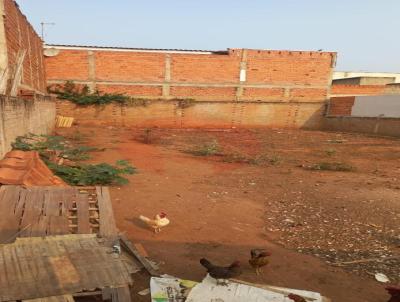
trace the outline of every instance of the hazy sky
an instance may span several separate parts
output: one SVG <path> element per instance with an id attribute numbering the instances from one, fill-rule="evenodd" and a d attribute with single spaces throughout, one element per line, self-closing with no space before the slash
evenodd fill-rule
<path id="1" fill-rule="evenodd" d="M 339 52 L 337 70 L 389 71 L 400 73 L 400 0 L 231 0 L 51 0 L 17 0 L 22 10 L 39 33 L 41 22 L 55 22 L 56 26 L 46 26 L 46 43 L 155 48 L 174 48 L 219 50 L 229 48 L 251 48 L 270 49 L 315 50 L 320 49 Z"/>

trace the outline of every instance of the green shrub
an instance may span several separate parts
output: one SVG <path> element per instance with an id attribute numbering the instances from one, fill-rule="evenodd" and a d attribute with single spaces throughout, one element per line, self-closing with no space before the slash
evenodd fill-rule
<path id="1" fill-rule="evenodd" d="M 206 143 L 193 149 L 194 150 L 188 150 L 185 152 L 192 154 L 196 156 L 209 156 L 216 155 L 219 151 L 220 148 L 218 144 L 217 140 L 213 140 L 212 142 Z"/>
<path id="2" fill-rule="evenodd" d="M 63 99 L 68 100 L 76 104 L 81 105 L 101 105 L 108 104 L 114 102 L 118 103 L 123 104 L 127 103 L 130 98 L 128 96 L 121 94 L 114 94 L 104 93 L 97 90 L 95 92 L 91 93 L 88 86 L 84 85 L 81 87 L 76 86 L 72 81 L 68 81 L 63 85 L 57 85 L 48 88 L 48 91 L 57 95 L 59 99 Z"/>
<path id="3" fill-rule="evenodd" d="M 105 163 L 81 165 L 72 167 L 68 166 L 57 165 L 51 162 L 47 162 L 47 164 L 52 171 L 58 176 L 71 185 L 79 185 L 83 186 L 98 185 L 121 185 L 126 183 L 129 181 L 121 175 L 123 175 L 136 173 L 136 169 L 133 167 L 125 160 L 121 160 L 116 162 L 115 166 Z"/>
<path id="4" fill-rule="evenodd" d="M 17 137 L 15 141 L 12 145 L 13 149 L 17 150 L 28 151 L 38 151 L 42 157 L 47 158 L 50 151 L 59 151 L 59 157 L 67 158 L 67 159 L 75 161 L 84 160 L 90 159 L 88 152 L 95 151 L 99 151 L 99 149 L 94 147 L 84 146 L 74 146 L 69 143 L 67 143 L 65 137 L 61 136 L 41 135 L 29 134 L 25 136 L 21 136 Z"/>
<path id="5" fill-rule="evenodd" d="M 336 171 L 342 171 L 346 172 L 353 171 L 356 169 L 354 167 L 348 164 L 339 162 L 322 162 L 313 165 L 309 167 L 308 168 L 312 170 L 317 170 Z"/>
<path id="6" fill-rule="evenodd" d="M 325 150 L 326 155 L 331 156 L 335 155 L 336 154 L 336 150 L 334 149 L 329 149 Z"/>

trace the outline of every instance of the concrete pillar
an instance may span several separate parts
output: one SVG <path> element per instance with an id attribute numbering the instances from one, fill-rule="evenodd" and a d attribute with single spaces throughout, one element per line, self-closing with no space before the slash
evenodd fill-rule
<path id="1" fill-rule="evenodd" d="M 236 101 L 240 101 L 240 100 L 243 95 L 244 87 L 241 85 L 247 81 L 247 49 L 242 49 L 240 66 L 239 69 L 239 84 L 236 90 Z"/>
<path id="2" fill-rule="evenodd" d="M 162 94 L 163 98 L 167 98 L 170 97 L 170 91 L 171 73 L 171 56 L 168 54 L 166 54 L 165 59 L 165 72 L 164 81 L 162 89 Z"/>
<path id="3" fill-rule="evenodd" d="M 88 72 L 89 82 L 90 80 L 89 89 L 91 93 L 95 92 L 96 88 L 96 68 L 95 55 L 94 51 L 88 51 Z"/>
<path id="4" fill-rule="evenodd" d="M 5 29 L 5 17 L 4 0 L 0 0 L 0 94 L 4 94 L 6 93 L 8 77 L 9 72 L 8 67 L 8 60 L 7 47 Z"/>

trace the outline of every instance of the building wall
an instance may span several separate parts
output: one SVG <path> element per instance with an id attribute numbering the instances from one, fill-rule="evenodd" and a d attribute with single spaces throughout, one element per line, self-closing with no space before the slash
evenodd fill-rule
<path id="1" fill-rule="evenodd" d="M 359 96 L 355 98 L 354 104 L 352 107 L 351 116 L 366 117 L 385 117 L 400 118 L 400 95 L 384 95 L 380 96 Z"/>
<path id="2" fill-rule="evenodd" d="M 325 104 L 317 103 L 282 103 L 264 102 L 260 103 L 248 102 L 227 102 L 201 101 L 193 103 L 188 106 L 183 106 L 177 101 L 151 101 L 146 105 L 130 106 L 114 104 L 103 106 L 79 106 L 67 101 L 57 101 L 57 113 L 64 116 L 70 116 L 75 118 L 75 123 L 79 125 L 103 125 L 141 127 L 195 128 L 227 128 L 260 127 L 298 128 L 317 129 L 320 125 L 325 109 Z"/>
<path id="3" fill-rule="evenodd" d="M 367 95 L 380 95 L 385 94 L 386 90 L 387 89 L 385 85 L 332 85 L 331 92 L 331 96 L 346 96 Z"/>
<path id="4" fill-rule="evenodd" d="M 86 84 L 93 89 L 98 89 L 105 92 L 119 92 L 138 97 L 171 99 L 177 97 L 213 101 L 235 101 L 233 100 L 300 102 L 325 102 L 329 91 L 332 71 L 335 60 L 336 54 L 325 52 L 276 51 L 240 49 L 230 49 L 225 52 L 165 51 L 122 49 L 112 48 L 108 49 L 88 47 L 46 46 L 45 55 L 46 72 L 49 85 L 63 83 L 67 80 L 71 80 L 77 83 Z"/>
<path id="5" fill-rule="evenodd" d="M 342 79 L 346 78 L 363 77 L 393 77 L 395 78 L 395 82 L 400 83 L 400 73 L 396 73 L 376 72 L 368 72 L 338 71 L 334 71 L 333 75 L 333 79 Z"/>
<path id="6" fill-rule="evenodd" d="M 394 77 L 354 77 L 352 78 L 334 79 L 332 83 L 334 85 L 385 85 L 393 83 L 395 83 L 396 78 Z"/>
<path id="7" fill-rule="evenodd" d="M 11 149 L 11 143 L 14 142 L 16 137 L 28 134 L 28 133 L 41 134 L 50 134 L 54 127 L 56 110 L 55 106 L 55 102 L 47 98 L 40 98 L 33 101 L 28 101 L 17 98 L 15 98 L 0 96 L 0 159 L 4 156 L 5 153 Z"/>
<path id="8" fill-rule="evenodd" d="M 18 90 L 27 90 L 42 94 L 46 93 L 46 85 L 44 64 L 43 51 L 43 44 L 41 39 L 36 33 L 27 19 L 20 10 L 17 3 L 12 0 L 1 0 L 0 5 L 3 15 L 4 30 L 0 31 L 0 48 L 4 48 L 1 51 L 6 58 L 7 66 L 1 66 L 4 72 L 5 67 L 8 79 L 7 90 L 0 93 L 8 93 L 15 74 L 18 61 L 18 56 L 24 52 L 25 54 L 22 66 L 22 70 L 20 82 Z"/>
<path id="9" fill-rule="evenodd" d="M 327 111 L 327 115 L 330 116 L 351 116 L 352 108 L 354 104 L 356 96 L 349 96 L 347 97 L 333 97 L 330 99 Z"/>
<path id="10" fill-rule="evenodd" d="M 321 124 L 321 130 L 329 131 L 352 132 L 372 134 L 376 135 L 389 136 L 400 137 L 400 118 L 387 118 L 365 117 L 325 117 Z"/>

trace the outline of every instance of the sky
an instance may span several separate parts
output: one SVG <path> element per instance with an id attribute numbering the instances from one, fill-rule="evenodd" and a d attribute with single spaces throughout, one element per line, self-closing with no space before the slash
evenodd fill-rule
<path id="1" fill-rule="evenodd" d="M 52 22 L 56 24 L 45 26 L 45 43 L 150 48 L 170 48 L 220 50 L 230 48 L 280 49 L 285 50 L 322 50 L 338 52 L 337 70 L 350 71 L 400 72 L 400 0 L 236 0 L 45 0 L 17 0 L 19 6 L 39 34 L 42 22 Z"/>

